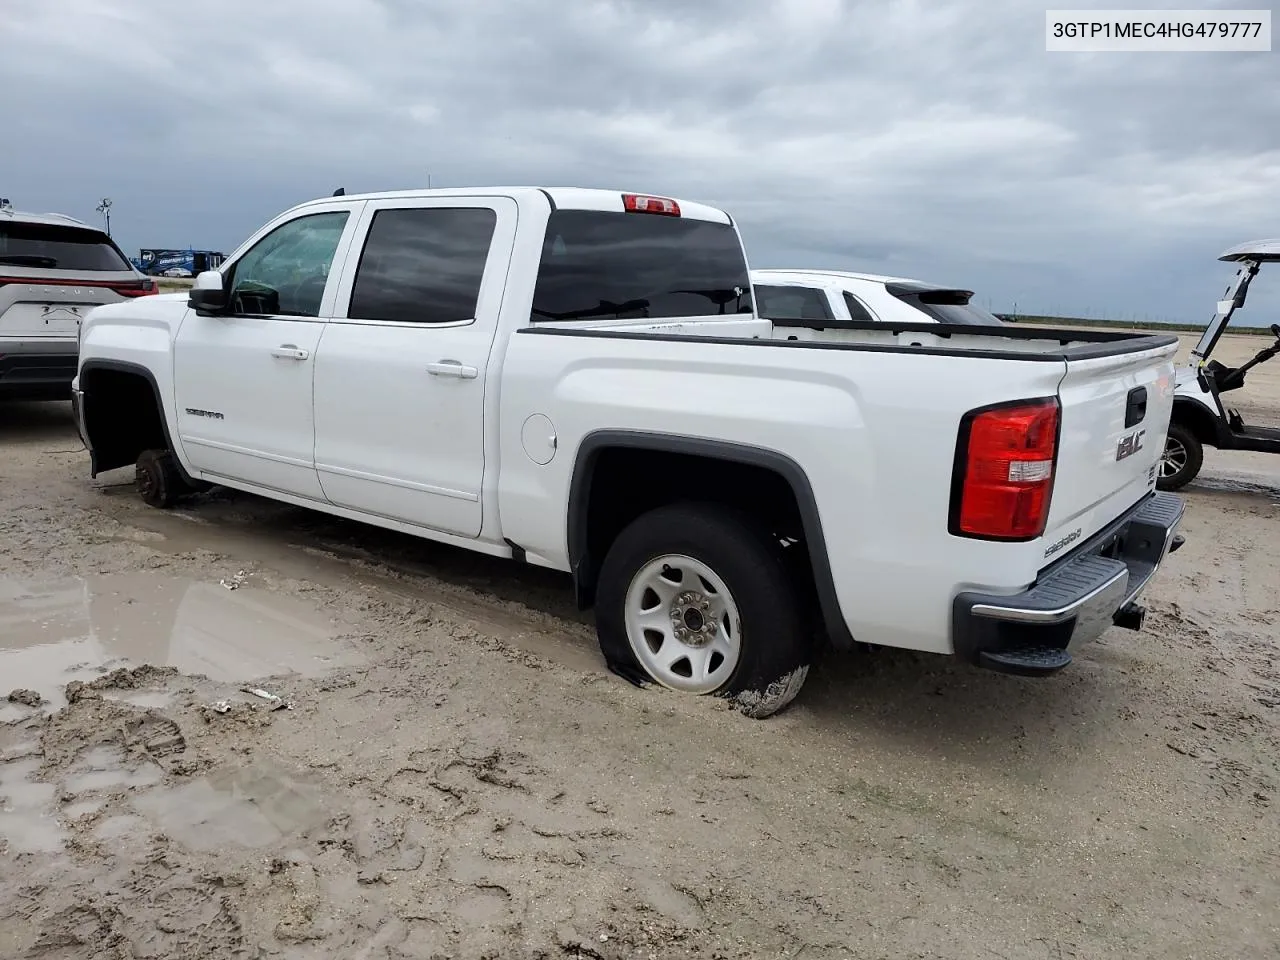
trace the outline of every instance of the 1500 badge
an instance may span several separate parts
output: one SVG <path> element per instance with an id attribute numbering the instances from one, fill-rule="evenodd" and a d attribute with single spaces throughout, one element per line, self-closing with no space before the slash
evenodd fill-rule
<path id="1" fill-rule="evenodd" d="M 1145 430 L 1140 430 L 1121 438 L 1117 446 L 1116 457 L 1116 461 L 1121 461 L 1133 455 L 1143 449 L 1142 444 L 1142 439 L 1145 434 Z"/>

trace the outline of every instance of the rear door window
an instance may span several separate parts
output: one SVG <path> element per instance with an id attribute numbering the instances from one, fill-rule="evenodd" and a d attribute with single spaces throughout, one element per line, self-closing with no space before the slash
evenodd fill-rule
<path id="1" fill-rule="evenodd" d="M 116 272 L 133 270 L 131 265 L 111 240 L 102 232 L 88 228 L 50 224 L 9 221 L 0 223 L 0 265 L 92 272 Z"/>
<path id="2" fill-rule="evenodd" d="M 647 214 L 559 209 L 552 213 L 546 231 L 532 310 L 533 322 L 622 318 L 664 318 L 749 313 L 751 308 L 747 265 L 738 235 L 731 225 L 696 219 Z"/>
<path id="3" fill-rule="evenodd" d="M 497 221 L 496 210 L 485 207 L 379 209 L 374 215 L 356 273 L 348 314 L 348 318 L 396 322 L 434 324 L 474 320 L 485 268 Z"/>
<path id="4" fill-rule="evenodd" d="M 756 305 L 757 316 L 772 320 L 829 320 L 834 318 L 825 291 L 819 288 L 785 285 L 755 285 Z"/>

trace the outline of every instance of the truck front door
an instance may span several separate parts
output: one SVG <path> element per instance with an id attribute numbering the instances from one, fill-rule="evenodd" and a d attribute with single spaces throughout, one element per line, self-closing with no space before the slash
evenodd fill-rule
<path id="1" fill-rule="evenodd" d="M 225 479 L 320 501 L 325 499 L 315 471 L 312 393 L 315 356 L 327 314 L 332 312 L 337 271 L 331 269 L 350 243 L 360 204 L 325 204 L 265 229 L 265 233 L 226 271 L 231 303 L 227 312 L 205 316 L 189 310 L 174 343 L 175 399 L 180 442 L 193 467 L 211 479 Z"/>

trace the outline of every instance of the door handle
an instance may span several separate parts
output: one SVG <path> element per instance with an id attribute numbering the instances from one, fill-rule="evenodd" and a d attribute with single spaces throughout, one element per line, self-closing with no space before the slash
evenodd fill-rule
<path id="1" fill-rule="evenodd" d="M 271 350 L 271 355 L 276 358 L 289 359 L 300 361 L 306 360 L 309 356 L 309 351 L 299 348 L 293 344 L 285 344 Z"/>
<path id="2" fill-rule="evenodd" d="M 456 360 L 448 359 L 427 364 L 426 369 L 428 373 L 434 376 L 445 376 L 463 379 L 475 379 L 478 375 L 478 369 L 473 366 L 465 365 Z"/>

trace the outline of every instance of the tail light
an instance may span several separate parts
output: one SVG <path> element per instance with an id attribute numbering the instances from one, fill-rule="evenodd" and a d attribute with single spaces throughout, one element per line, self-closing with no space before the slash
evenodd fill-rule
<path id="1" fill-rule="evenodd" d="M 653 196 L 630 194 L 623 194 L 624 209 L 628 212 L 654 214 L 679 217 L 681 215 L 678 203 L 672 199 Z"/>
<path id="2" fill-rule="evenodd" d="M 110 284 L 110 288 L 121 296 L 133 298 L 158 294 L 158 283 L 150 278 L 134 282 L 118 283 Z"/>
<path id="3" fill-rule="evenodd" d="M 1039 538 L 1045 530 L 1052 492 L 1061 409 L 1056 398 L 1023 401 L 972 411 L 963 418 L 959 432 L 949 528 L 953 535 L 993 540 L 1022 541 Z"/>
<path id="4" fill-rule="evenodd" d="M 0 286 L 11 283 L 16 284 L 86 288 L 106 288 L 126 297 L 136 297 L 159 294 L 158 283 L 153 279 L 145 279 L 133 281 L 117 281 L 74 279 L 19 277 L 0 276 Z"/>

